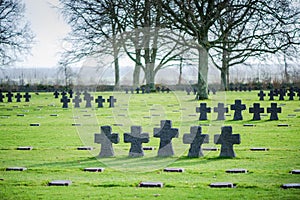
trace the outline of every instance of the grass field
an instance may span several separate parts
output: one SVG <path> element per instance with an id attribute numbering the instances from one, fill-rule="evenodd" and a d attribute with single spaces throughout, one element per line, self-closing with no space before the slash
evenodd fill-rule
<path id="1" fill-rule="evenodd" d="M 0 103 L 0 199 L 154 199 L 285 199 L 300 199 L 300 189 L 283 189 L 279 186 L 285 183 L 300 183 L 300 175 L 288 173 L 293 169 L 300 169 L 300 112 L 293 111 L 300 108 L 300 103 L 299 99 L 292 101 L 258 101 L 257 91 L 250 92 L 232 92 L 213 94 L 207 102 L 209 106 L 214 107 L 219 101 L 229 105 L 234 103 L 234 99 L 241 99 L 248 109 L 243 112 L 244 121 L 233 121 L 233 111 L 229 110 L 229 115 L 225 121 L 216 121 L 216 113 L 209 114 L 210 121 L 198 121 L 199 114 L 195 111 L 200 102 L 182 92 L 158 94 L 133 95 L 116 92 L 106 92 L 94 94 L 96 96 L 101 95 L 107 99 L 112 94 L 117 99 L 116 108 L 109 108 L 106 102 L 104 108 L 99 109 L 95 108 L 62 109 L 60 99 L 54 99 L 52 93 L 41 93 L 33 96 L 30 103 Z M 237 158 L 218 158 L 220 151 L 212 152 L 206 152 L 204 157 L 191 159 L 186 156 L 190 146 L 182 143 L 183 134 L 190 132 L 190 126 L 207 124 L 211 126 L 203 126 L 202 132 L 210 135 L 210 142 L 202 147 L 221 147 L 213 143 L 213 134 L 220 134 L 222 125 L 233 126 L 233 134 L 241 134 L 241 145 L 234 145 Z M 153 128 L 158 127 L 162 119 L 172 120 L 172 126 L 179 129 L 179 138 L 173 138 L 174 156 L 169 158 L 160 158 L 156 157 L 159 139 L 153 137 Z M 156 147 L 155 151 L 145 151 L 144 158 L 128 158 L 129 144 L 123 142 L 123 134 L 130 131 L 131 125 L 139 125 L 150 134 L 150 142 L 142 145 Z M 114 145 L 115 157 L 109 158 L 96 158 L 100 150 L 100 145 L 93 142 L 95 133 L 100 133 L 99 127 L 105 125 L 111 125 L 114 133 L 119 133 L 120 143 Z M 253 121 L 249 109 L 255 102 L 259 102 L 265 109 L 270 106 L 271 102 L 277 102 L 282 108 L 278 121 L 270 121 L 269 116 L 263 116 L 261 121 Z M 157 181 L 165 183 L 163 188 L 140 188 L 136 186 L 142 181 Z M 236 188 L 217 189 L 208 187 L 211 182 L 232 182 L 236 184 Z M 68 187 L 51 187 L 46 185 L 53 180 L 72 180 L 72 185 Z M 224 171 L 232 168 L 246 168 L 249 172 L 245 174 L 228 174 Z M 164 167 L 181 167 L 185 169 L 185 173 L 171 173 L 163 172 Z M 104 167 L 105 171 L 101 173 L 91 173 L 82 170 L 87 167 Z M 27 171 L 6 171 L 5 168 L 14 166 L 27 167 Z M 258 152 L 251 152 L 250 147 L 267 147 L 270 151 Z M 80 151 L 76 148 L 81 146 L 94 146 L 94 151 Z M 33 151 L 20 151 L 15 149 L 20 146 L 33 146 Z M 31 123 L 40 123 L 39 127 L 28 126 Z M 255 124 L 255 127 L 244 127 L 243 124 Z M 278 127 L 277 124 L 288 124 L 288 127 Z M 82 126 L 71 126 L 74 122 Z M 23 117 L 16 114 L 26 114 Z M 59 116 L 49 116 L 55 113 Z M 85 107 L 83 102 L 80 107 Z"/>

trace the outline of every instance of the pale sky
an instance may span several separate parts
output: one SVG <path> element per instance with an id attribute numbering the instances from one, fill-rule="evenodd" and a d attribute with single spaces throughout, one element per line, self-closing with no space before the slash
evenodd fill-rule
<path id="1" fill-rule="evenodd" d="M 58 0 L 22 0 L 25 2 L 26 10 L 26 16 L 31 25 L 31 28 L 35 35 L 35 40 L 36 42 L 33 46 L 31 53 L 33 55 L 28 55 L 23 62 L 16 63 L 17 66 L 24 67 L 56 67 L 59 60 L 58 52 L 62 51 L 62 47 L 63 43 L 62 40 L 70 30 L 69 26 L 65 22 L 57 9 L 53 8 L 52 5 L 58 5 Z"/>

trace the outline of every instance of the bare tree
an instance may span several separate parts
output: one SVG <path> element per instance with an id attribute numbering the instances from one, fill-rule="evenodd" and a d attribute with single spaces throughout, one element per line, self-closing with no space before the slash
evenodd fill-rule
<path id="1" fill-rule="evenodd" d="M 10 64 L 18 59 L 19 54 L 23 54 L 28 53 L 31 48 L 31 45 L 34 37 L 31 31 L 28 23 L 24 20 L 25 5 L 19 0 L 0 0 L 0 60 L 0 65 L 4 66 Z"/>

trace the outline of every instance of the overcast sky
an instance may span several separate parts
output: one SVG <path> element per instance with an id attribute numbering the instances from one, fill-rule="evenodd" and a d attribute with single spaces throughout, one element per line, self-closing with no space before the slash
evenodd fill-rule
<path id="1" fill-rule="evenodd" d="M 58 5 L 58 0 L 22 0 L 25 2 L 26 10 L 26 16 L 31 25 L 32 30 L 36 36 L 35 38 L 36 42 L 33 47 L 31 53 L 33 55 L 28 55 L 26 59 L 22 62 L 17 63 L 18 66 L 25 67 L 56 67 L 59 60 L 58 52 L 61 51 L 62 39 L 65 37 L 69 30 L 69 27 L 64 21 L 58 10 L 52 7 L 52 5 Z"/>

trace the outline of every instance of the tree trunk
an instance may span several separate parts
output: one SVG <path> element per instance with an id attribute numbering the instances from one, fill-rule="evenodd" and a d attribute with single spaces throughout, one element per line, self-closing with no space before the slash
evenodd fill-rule
<path id="1" fill-rule="evenodd" d="M 114 41 L 113 48 L 114 63 L 115 75 L 115 88 L 118 88 L 119 86 L 120 75 L 119 74 L 119 61 L 118 57 L 119 53 L 119 50 L 116 43 Z"/>
<path id="2" fill-rule="evenodd" d="M 227 72 L 226 68 L 222 68 L 221 71 L 221 90 L 222 90 L 226 91 L 227 89 Z"/>
<path id="3" fill-rule="evenodd" d="M 145 76 L 146 80 L 146 84 L 151 90 L 155 89 L 155 76 L 154 65 L 153 63 L 150 63 L 146 64 Z"/>
<path id="4" fill-rule="evenodd" d="M 135 66 L 133 74 L 133 86 L 134 88 L 138 87 L 140 83 L 139 79 L 140 77 L 141 61 L 141 49 L 136 49 L 136 59 Z"/>
<path id="5" fill-rule="evenodd" d="M 180 86 L 181 85 L 182 77 L 182 71 L 183 59 L 181 56 L 180 61 L 179 70 L 179 74 L 178 85 Z"/>
<path id="6" fill-rule="evenodd" d="M 207 91 L 208 85 L 208 53 L 206 49 L 204 48 L 199 48 L 198 51 L 199 55 L 198 72 L 198 77 L 197 90 L 197 94 L 196 99 L 201 100 L 208 99 L 208 95 Z"/>

